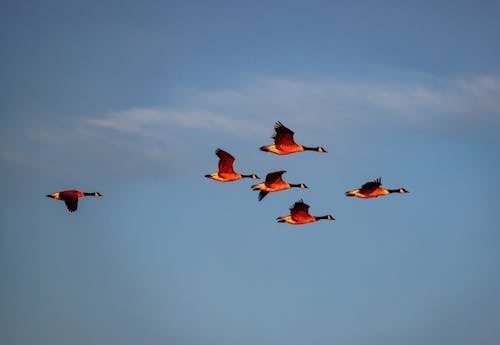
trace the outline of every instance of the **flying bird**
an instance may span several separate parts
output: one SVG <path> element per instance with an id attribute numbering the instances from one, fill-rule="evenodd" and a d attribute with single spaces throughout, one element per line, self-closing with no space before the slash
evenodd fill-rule
<path id="1" fill-rule="evenodd" d="M 272 172 L 266 175 L 265 182 L 254 185 L 250 187 L 254 190 L 261 190 L 258 196 L 258 200 L 261 201 L 268 193 L 272 192 L 276 192 L 282 190 L 284 190 L 295 187 L 296 188 L 308 188 L 304 183 L 296 184 L 292 184 L 285 182 L 282 178 L 282 176 L 286 171 L 283 170 L 281 171 Z"/>
<path id="2" fill-rule="evenodd" d="M 284 126 L 281 122 L 277 122 L 274 127 L 275 131 L 271 138 L 274 139 L 274 145 L 263 146 L 259 149 L 266 152 L 271 152 L 279 155 L 283 155 L 308 150 L 308 151 L 327 152 L 324 148 L 320 147 L 308 147 L 295 143 L 293 136 L 294 136 L 294 132 L 288 128 Z"/>
<path id="3" fill-rule="evenodd" d="M 205 175 L 205 177 L 218 181 L 222 182 L 226 182 L 238 180 L 242 178 L 260 179 L 256 174 L 251 174 L 247 175 L 236 173 L 233 168 L 233 164 L 235 159 L 231 154 L 218 148 L 215 153 L 219 158 L 218 168 L 218 172 L 213 173 Z"/>
<path id="4" fill-rule="evenodd" d="M 290 215 L 277 218 L 277 221 L 283 223 L 287 223 L 296 225 L 301 224 L 309 223 L 311 222 L 315 222 L 322 219 L 331 220 L 336 220 L 333 216 L 329 214 L 324 216 L 314 216 L 310 215 L 308 211 L 309 209 L 309 205 L 305 204 L 301 198 L 299 201 L 295 202 L 293 206 L 290 209 Z"/>
<path id="5" fill-rule="evenodd" d="M 78 206 L 78 200 L 80 197 L 89 196 L 99 197 L 103 195 L 98 192 L 93 192 L 89 193 L 76 190 L 66 190 L 64 191 L 56 192 L 52 194 L 46 195 L 48 197 L 64 201 L 69 211 L 72 212 L 76 211 Z"/>
<path id="6" fill-rule="evenodd" d="M 362 185 L 360 189 L 356 189 L 351 191 L 348 191 L 344 194 L 347 196 L 353 196 L 361 198 L 370 198 L 377 197 L 385 195 L 392 193 L 410 193 L 405 188 L 391 189 L 382 188 L 381 186 L 382 182 L 380 177 L 376 179 L 366 183 Z"/>

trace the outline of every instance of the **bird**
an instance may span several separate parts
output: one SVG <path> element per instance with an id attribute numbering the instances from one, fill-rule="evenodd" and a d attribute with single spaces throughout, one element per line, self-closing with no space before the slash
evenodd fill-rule
<path id="1" fill-rule="evenodd" d="M 242 178 L 260 179 L 256 174 L 248 174 L 248 175 L 236 173 L 233 168 L 233 164 L 235 159 L 232 155 L 225 151 L 217 147 L 215 153 L 219 158 L 218 168 L 218 172 L 213 173 L 205 175 L 205 177 L 221 182 L 226 182 L 238 180 Z"/>
<path id="2" fill-rule="evenodd" d="M 308 223 L 317 221 L 322 219 L 331 220 L 336 220 L 332 215 L 328 214 L 324 216 L 313 216 L 308 213 L 309 205 L 305 204 L 301 198 L 299 201 L 295 202 L 293 206 L 290 209 L 290 215 L 286 216 L 278 217 L 277 221 L 281 223 L 287 223 L 296 225 Z"/>
<path id="3" fill-rule="evenodd" d="M 298 152 L 306 151 L 315 151 L 323 153 L 328 152 L 322 147 L 308 147 L 295 143 L 293 136 L 294 132 L 288 128 L 284 126 L 281 122 L 276 122 L 275 127 L 274 126 L 275 132 L 271 138 L 274 139 L 274 145 L 262 146 L 260 150 L 277 154 L 282 155 Z"/>
<path id="4" fill-rule="evenodd" d="M 78 200 L 80 197 L 89 196 L 99 197 L 103 195 L 98 192 L 84 192 L 77 190 L 67 190 L 58 192 L 56 192 L 45 196 L 55 199 L 64 201 L 66 205 L 69 212 L 76 212 L 78 205 Z"/>
<path id="5" fill-rule="evenodd" d="M 304 183 L 296 184 L 291 184 L 286 182 L 282 179 L 282 175 L 287 171 L 283 170 L 277 171 L 269 173 L 266 176 L 265 182 L 253 185 L 250 187 L 254 190 L 260 190 L 258 197 L 259 202 L 270 192 L 274 192 L 288 189 L 293 187 L 298 188 L 308 188 Z"/>
<path id="6" fill-rule="evenodd" d="M 380 177 L 372 181 L 366 183 L 362 185 L 360 189 L 356 189 L 351 191 L 348 191 L 344 194 L 347 196 L 353 196 L 361 198 L 370 198 L 382 196 L 387 195 L 391 193 L 410 193 L 405 188 L 391 189 L 382 188 L 381 186 L 382 182 Z"/>

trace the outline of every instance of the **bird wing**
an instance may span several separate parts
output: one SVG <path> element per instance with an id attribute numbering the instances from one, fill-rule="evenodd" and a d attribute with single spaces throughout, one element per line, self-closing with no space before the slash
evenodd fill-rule
<path id="1" fill-rule="evenodd" d="M 291 209 L 290 207 L 290 211 L 292 219 L 297 220 L 298 220 L 311 217 L 310 216 L 308 212 L 309 206 L 310 205 L 305 204 L 302 199 L 297 202 L 296 201 Z"/>
<path id="2" fill-rule="evenodd" d="M 269 186 L 279 181 L 280 179 L 283 183 L 284 182 L 281 177 L 283 173 L 287 172 L 285 171 L 275 171 L 277 172 L 272 172 L 266 175 L 265 183 L 268 187 Z"/>
<path id="3" fill-rule="evenodd" d="M 225 173 L 234 174 L 235 172 L 233 168 L 233 163 L 235 159 L 232 155 L 227 152 L 220 149 L 216 149 L 216 154 L 219 158 L 218 168 L 219 174 L 220 175 Z"/>
<path id="4" fill-rule="evenodd" d="M 78 198 L 66 198 L 65 200 L 64 198 L 65 205 L 66 203 L 67 209 L 71 212 L 73 212 L 77 210 L 78 204 Z"/>
<path id="5" fill-rule="evenodd" d="M 259 201 L 261 201 L 269 192 L 261 190 L 259 193 L 258 198 Z"/>
<path id="6" fill-rule="evenodd" d="M 364 191 L 371 191 L 376 189 L 381 186 L 381 178 L 378 178 L 374 180 L 366 183 L 362 185 L 361 190 Z"/>
<path id="7" fill-rule="evenodd" d="M 294 132 L 288 128 L 284 126 L 281 122 L 277 122 L 275 126 L 275 133 L 272 137 L 274 140 L 277 148 L 297 145 L 295 144 L 293 136 L 294 136 Z"/>

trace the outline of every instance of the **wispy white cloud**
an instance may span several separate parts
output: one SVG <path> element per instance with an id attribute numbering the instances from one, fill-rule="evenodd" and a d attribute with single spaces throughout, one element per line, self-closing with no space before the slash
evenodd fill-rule
<path id="1" fill-rule="evenodd" d="M 189 104 L 218 112 L 232 111 L 236 114 L 254 116 L 259 122 L 264 118 L 292 118 L 296 120 L 316 118 L 319 122 L 326 118 L 337 117 L 343 121 L 336 121 L 336 125 L 346 125 L 350 127 L 359 121 L 374 119 L 380 120 L 389 119 L 403 124 L 409 121 L 426 125 L 437 116 L 444 118 L 452 123 L 458 116 L 476 121 L 496 118 L 500 118 L 500 78 L 491 76 L 476 76 L 468 78 L 447 80 L 429 76 L 418 79 L 391 81 L 356 81 L 338 80 L 302 81 L 283 79 L 259 79 L 250 84 L 235 90 L 213 90 L 206 92 L 193 92 L 189 100 Z"/>
<path id="2" fill-rule="evenodd" d="M 146 136 L 160 140 L 164 138 L 164 131 L 176 128 L 203 130 L 225 133 L 240 136 L 249 136 L 255 134 L 258 128 L 254 123 L 235 117 L 228 116 L 208 110 L 199 109 L 195 110 L 176 110 L 145 108 L 134 108 L 127 110 L 112 112 L 101 117 L 90 117 L 83 120 L 84 123 L 92 127 L 101 129 Z"/>
<path id="3" fill-rule="evenodd" d="M 418 135 L 422 132 L 437 133 L 444 128 L 448 133 L 453 132 L 459 137 L 469 133 L 473 128 L 500 128 L 500 77 L 484 75 L 457 79 L 445 79 L 429 76 L 411 76 L 397 80 L 294 80 L 283 78 L 256 78 L 244 85 L 230 89 L 194 90 L 183 90 L 177 106 L 131 108 L 76 118 L 28 131 L 31 135 L 30 140 L 39 143 L 41 156 L 32 158 L 56 161 L 62 157 L 76 162 L 94 158 L 112 170 L 140 170 L 130 163 L 132 156 L 139 167 L 152 167 L 171 168 L 176 160 L 182 159 L 198 149 L 228 141 L 237 142 L 250 142 L 257 147 L 268 142 L 274 122 L 280 120 L 294 129 L 301 127 L 309 130 L 300 131 L 301 140 L 312 141 L 312 135 L 341 136 L 352 132 L 369 134 L 374 125 L 391 126 L 410 135 Z M 15 153 L 3 154 L 4 159 L 17 160 Z"/>
<path id="4" fill-rule="evenodd" d="M 84 118 L 82 122 L 95 130 L 142 136 L 165 142 L 165 132 L 177 129 L 206 131 L 246 138 L 270 134 L 272 123 L 277 120 L 285 120 L 308 126 L 322 126 L 326 123 L 340 131 L 376 121 L 391 122 L 393 126 L 413 124 L 424 127 L 433 127 L 437 122 L 452 124 L 485 121 L 498 121 L 500 117 L 500 79 L 492 76 L 479 76 L 466 79 L 447 80 L 429 77 L 417 80 L 395 81 L 352 81 L 338 80 L 304 81 L 270 78 L 257 79 L 246 85 L 233 89 L 220 89 L 204 91 L 194 90 L 184 92 L 184 103 L 175 108 L 135 108 Z"/>

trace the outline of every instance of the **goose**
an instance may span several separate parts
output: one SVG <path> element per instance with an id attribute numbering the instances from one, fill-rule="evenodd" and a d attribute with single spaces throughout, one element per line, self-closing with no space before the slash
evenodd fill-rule
<path id="1" fill-rule="evenodd" d="M 308 147 L 300 145 L 295 142 L 293 137 L 294 133 L 293 131 L 286 127 L 280 122 L 277 122 L 274 127 L 275 131 L 271 138 L 274 139 L 275 144 L 273 145 L 263 146 L 259 149 L 266 152 L 271 152 L 279 155 L 283 155 L 297 152 L 306 151 L 315 151 L 323 153 L 327 152 L 324 148 L 320 147 Z"/>
<path id="2" fill-rule="evenodd" d="M 311 222 L 315 222 L 322 219 L 331 220 L 336 220 L 332 215 L 328 214 L 324 216 L 314 216 L 310 215 L 308 211 L 309 209 L 309 205 L 305 204 L 301 198 L 299 201 L 295 202 L 293 206 L 290 209 L 290 215 L 277 218 L 277 221 L 283 223 L 287 223 L 296 225 L 301 224 L 309 223 Z"/>
<path id="3" fill-rule="evenodd" d="M 226 182 L 238 180 L 242 178 L 260 179 L 256 174 L 251 174 L 247 175 L 236 173 L 233 168 L 233 164 L 235 159 L 232 155 L 222 149 L 218 148 L 215 153 L 219 158 L 218 168 L 218 172 L 213 173 L 205 175 L 205 177 L 218 181 L 222 182 Z"/>
<path id="4" fill-rule="evenodd" d="M 308 188 L 304 183 L 296 184 L 292 184 L 285 182 L 282 178 L 282 174 L 287 171 L 283 170 L 269 173 L 266 176 L 265 182 L 258 184 L 253 185 L 250 187 L 254 190 L 260 190 L 258 197 L 259 202 L 270 192 L 274 192 L 291 188 L 293 187 L 298 188 Z"/>
<path id="5" fill-rule="evenodd" d="M 391 189 L 382 188 L 381 186 L 382 182 L 380 177 L 372 181 L 366 183 L 362 185 L 360 189 L 356 189 L 351 191 L 348 191 L 344 194 L 347 196 L 353 196 L 361 198 L 370 198 L 382 196 L 387 195 L 391 193 L 410 193 L 405 188 Z"/>
<path id="6" fill-rule="evenodd" d="M 72 212 L 76 211 L 78 206 L 78 200 L 80 197 L 89 196 L 99 197 L 103 195 L 98 192 L 84 192 L 77 190 L 67 190 L 58 192 L 56 192 L 45 196 L 55 199 L 64 201 L 69 211 Z"/>

